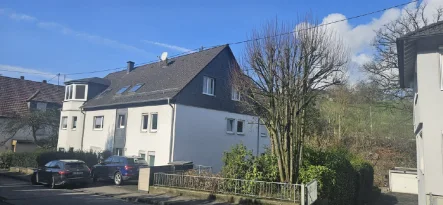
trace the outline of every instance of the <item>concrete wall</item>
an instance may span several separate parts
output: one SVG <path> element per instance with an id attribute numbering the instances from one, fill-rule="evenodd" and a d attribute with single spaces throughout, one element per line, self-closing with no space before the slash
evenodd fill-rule
<path id="1" fill-rule="evenodd" d="M 222 164 L 222 160 L 223 152 L 228 151 L 234 144 L 242 143 L 252 150 L 254 154 L 256 153 L 257 141 L 257 118 L 252 116 L 240 114 L 194 107 L 178 104 L 176 111 L 176 118 L 173 157 L 174 161 L 184 160 L 188 161 L 192 161 L 197 165 L 201 165 L 212 166 L 215 172 L 220 171 Z M 227 118 L 232 118 L 238 120 L 245 120 L 244 131 L 244 135 L 239 135 L 235 133 L 231 134 L 227 133 Z M 259 151 L 264 152 L 264 146 L 269 145 L 269 138 L 266 130 L 264 126 L 260 126 L 261 132 L 266 132 L 266 137 L 259 137 Z"/>
<path id="2" fill-rule="evenodd" d="M 417 151 L 419 179 L 419 200 L 420 204 L 424 204 L 424 194 L 431 194 L 443 196 L 443 143 L 443 92 L 441 89 L 441 82 L 442 68 L 440 64 L 441 56 L 438 46 L 443 44 L 443 38 L 432 38 L 425 40 L 419 40 L 417 43 L 418 48 L 417 59 L 417 84 L 415 89 L 418 93 L 418 102 L 414 110 L 415 128 L 420 122 L 423 123 L 423 134 L 421 138 L 417 137 L 418 150 Z M 423 159 L 424 165 L 421 170 L 420 159 Z M 420 151 L 422 145 L 423 151 Z"/>
<path id="3" fill-rule="evenodd" d="M 146 156 L 146 160 L 149 160 L 148 152 L 150 153 L 155 152 L 155 165 L 166 165 L 169 161 L 171 130 L 171 126 L 172 108 L 168 105 L 159 105 L 155 106 L 149 106 L 129 108 L 128 109 L 126 141 L 126 150 L 125 155 L 138 155 L 143 152 Z M 149 128 L 146 132 L 141 130 L 142 124 L 142 114 L 146 114 L 158 113 L 158 127 L 156 132 L 151 132 Z M 149 127 L 152 121 L 150 114 L 149 116 Z"/>
<path id="4" fill-rule="evenodd" d="M 84 132 L 83 146 L 83 150 L 88 151 L 91 149 L 95 150 L 99 149 L 104 150 L 108 149 L 112 151 L 113 147 L 113 142 L 114 132 L 116 120 L 116 109 L 107 109 L 109 110 L 89 111 L 86 112 Z M 94 116 L 104 116 L 103 126 L 103 130 L 94 130 L 93 126 Z"/>

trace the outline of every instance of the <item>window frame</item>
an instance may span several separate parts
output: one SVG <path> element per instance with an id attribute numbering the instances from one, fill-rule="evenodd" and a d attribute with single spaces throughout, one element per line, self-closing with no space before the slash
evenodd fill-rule
<path id="1" fill-rule="evenodd" d="M 215 96 L 215 78 L 214 78 L 207 76 L 203 76 L 203 91 L 202 93 L 206 95 L 213 96 Z M 210 90 L 209 87 L 210 89 L 209 82 L 208 84 L 207 80 L 211 80 L 211 84 L 210 85 L 212 85 L 212 93 L 208 92 Z M 205 91 L 206 88 L 206 93 Z"/>
<path id="2" fill-rule="evenodd" d="M 102 115 L 98 116 L 94 116 L 93 119 L 93 130 L 103 130 L 104 124 L 104 116 Z M 96 118 L 99 118 L 97 117 L 101 117 L 101 128 L 96 128 Z"/>
<path id="3" fill-rule="evenodd" d="M 76 130 L 77 126 L 78 117 L 76 116 L 72 116 L 71 130 Z M 75 128 L 74 126 L 75 123 Z"/>
<path id="4" fill-rule="evenodd" d="M 124 129 L 126 124 L 125 121 L 126 115 L 124 114 L 118 114 L 118 119 L 117 117 L 118 123 L 118 128 L 120 129 Z M 123 125 L 122 123 L 123 121 Z"/>
<path id="5" fill-rule="evenodd" d="M 88 84 L 70 84 L 65 86 L 65 90 L 64 101 L 83 101 L 87 100 L 88 94 Z M 84 98 L 76 98 L 76 95 L 77 85 L 85 86 L 85 91 Z M 70 93 L 68 93 L 68 90 L 70 90 Z M 69 97 L 70 95 L 70 99 Z"/>
<path id="6" fill-rule="evenodd" d="M 115 94 L 117 95 L 121 95 L 125 92 L 130 88 L 130 85 L 126 85 L 128 86 L 124 86 L 119 89 Z"/>
<path id="7" fill-rule="evenodd" d="M 227 122 L 226 125 L 226 132 L 229 134 L 233 134 L 235 133 L 234 128 L 236 125 L 236 120 L 233 118 L 227 118 L 226 121 Z M 231 130 L 228 130 L 228 124 L 231 120 L 232 121 L 231 128 Z"/>
<path id="8" fill-rule="evenodd" d="M 146 132 L 148 131 L 150 126 L 149 124 L 150 120 L 149 121 L 150 117 L 149 113 L 142 113 L 141 118 L 141 132 Z M 147 116 L 147 118 L 146 129 L 143 128 L 145 120 L 145 118 L 143 117 Z"/>
<path id="9" fill-rule="evenodd" d="M 231 90 L 231 100 L 236 101 L 240 101 L 241 99 L 241 95 L 239 91 L 234 87 L 232 87 Z"/>
<path id="10" fill-rule="evenodd" d="M 133 93 L 137 92 L 137 90 L 139 90 L 142 86 L 143 88 L 144 83 L 139 83 L 135 84 L 135 85 L 131 87 L 131 90 L 130 88 L 128 92 Z M 138 89 L 132 90 L 137 87 L 138 85 L 140 87 L 136 88 Z"/>
<path id="11" fill-rule="evenodd" d="M 149 131 L 152 133 L 156 133 L 158 130 L 158 113 L 156 112 L 152 112 L 154 113 L 150 113 L 150 118 Z M 156 115 L 157 119 L 156 120 L 156 129 L 153 129 L 153 115 Z"/>
<path id="12" fill-rule="evenodd" d="M 239 135 L 244 135 L 245 133 L 245 120 L 236 120 L 237 124 L 236 122 L 236 134 Z M 242 125 L 242 132 L 239 132 L 238 129 L 238 125 L 241 121 Z"/>
<path id="13" fill-rule="evenodd" d="M 68 116 L 62 116 L 61 121 L 61 122 L 60 126 L 61 130 L 67 130 L 68 124 Z M 64 122 L 65 119 L 65 124 Z M 66 124 L 66 128 L 65 126 Z"/>

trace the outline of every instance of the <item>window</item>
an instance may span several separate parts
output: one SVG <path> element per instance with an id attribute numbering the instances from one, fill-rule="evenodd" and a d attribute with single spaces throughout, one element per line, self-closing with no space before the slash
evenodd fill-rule
<path id="1" fill-rule="evenodd" d="M 203 94 L 212 95 L 214 95 L 215 79 L 213 78 L 209 78 L 211 77 L 204 76 L 203 81 Z"/>
<path id="2" fill-rule="evenodd" d="M 72 130 L 75 130 L 77 127 L 77 116 L 73 116 L 72 119 Z"/>
<path id="3" fill-rule="evenodd" d="M 37 110 L 46 111 L 47 105 L 47 103 L 41 102 L 37 102 L 36 104 L 36 108 Z"/>
<path id="4" fill-rule="evenodd" d="M 122 156 L 123 154 L 123 149 L 121 148 L 115 148 L 114 150 L 114 154 L 118 156 Z M 116 159 L 119 160 L 119 158 Z M 114 158 L 116 158 L 115 156 Z"/>
<path id="5" fill-rule="evenodd" d="M 151 113 L 151 127 L 150 131 L 152 132 L 156 132 L 157 131 L 158 123 L 158 115 L 157 113 L 153 113 L 152 115 Z"/>
<path id="6" fill-rule="evenodd" d="M 137 84 L 131 88 L 129 92 L 135 92 L 144 85 L 142 83 L 138 83 L 140 84 Z"/>
<path id="7" fill-rule="evenodd" d="M 140 158 L 142 158 L 146 160 L 146 154 L 143 153 L 139 153 Z"/>
<path id="8" fill-rule="evenodd" d="M 67 129 L 67 121 L 68 117 L 67 116 L 63 116 L 61 122 L 61 129 Z"/>
<path id="9" fill-rule="evenodd" d="M 75 85 L 75 99 L 85 99 L 86 93 L 86 85 Z"/>
<path id="10" fill-rule="evenodd" d="M 231 99 L 235 101 L 240 101 L 240 94 L 236 88 L 232 87 L 231 95 Z"/>
<path id="11" fill-rule="evenodd" d="M 94 124 L 93 126 L 94 130 L 102 130 L 103 128 L 103 124 L 104 116 L 94 116 Z"/>
<path id="12" fill-rule="evenodd" d="M 87 94 L 87 85 L 75 84 L 71 84 L 73 85 L 67 85 L 65 88 L 65 100 L 86 100 Z"/>
<path id="13" fill-rule="evenodd" d="M 229 133 L 233 133 L 234 131 L 234 127 L 235 119 L 227 119 L 227 132 Z"/>
<path id="14" fill-rule="evenodd" d="M 121 94 L 126 91 L 129 87 L 130 86 L 125 86 L 123 87 L 119 90 L 118 91 L 116 94 Z"/>
<path id="15" fill-rule="evenodd" d="M 155 152 L 153 151 L 149 151 L 148 154 L 148 159 L 149 157 L 148 164 L 150 166 L 154 166 L 155 162 Z"/>
<path id="16" fill-rule="evenodd" d="M 149 115 L 147 114 L 142 114 L 142 126 L 141 131 L 146 132 L 148 129 L 148 121 Z"/>
<path id="17" fill-rule="evenodd" d="M 238 120 L 237 123 L 237 134 L 244 134 L 244 121 L 242 120 Z"/>
<path id="18" fill-rule="evenodd" d="M 113 160 L 114 156 L 113 158 L 112 156 L 108 158 L 103 162 L 106 164 L 111 164 Z"/>
<path id="19" fill-rule="evenodd" d="M 60 152 L 64 152 L 66 150 L 64 148 L 60 147 L 58 151 Z"/>
<path id="20" fill-rule="evenodd" d="M 118 122 L 119 128 L 125 128 L 125 115 L 119 115 L 118 118 Z"/>

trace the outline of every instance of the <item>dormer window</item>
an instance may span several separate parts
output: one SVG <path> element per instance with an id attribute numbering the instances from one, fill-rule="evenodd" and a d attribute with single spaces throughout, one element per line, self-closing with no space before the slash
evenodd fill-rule
<path id="1" fill-rule="evenodd" d="M 82 84 L 73 84 L 69 85 L 66 85 L 65 90 L 65 101 L 74 100 L 86 100 L 87 98 L 87 89 L 88 85 Z"/>

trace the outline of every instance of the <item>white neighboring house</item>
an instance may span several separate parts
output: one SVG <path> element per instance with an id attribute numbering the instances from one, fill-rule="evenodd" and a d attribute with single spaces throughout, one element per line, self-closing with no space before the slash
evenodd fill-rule
<path id="1" fill-rule="evenodd" d="M 418 190 L 419 205 L 431 204 L 434 205 L 443 204 L 443 21 L 441 21 L 422 28 L 417 31 L 407 34 L 397 40 L 397 47 L 399 63 L 400 85 L 404 88 L 412 88 L 415 94 L 414 103 L 414 129 L 416 137 Z"/>
<path id="2" fill-rule="evenodd" d="M 194 164 L 212 166 L 214 171 L 219 171 L 222 165 L 222 158 L 223 152 L 228 151 L 234 144 L 243 143 L 256 154 L 263 152 L 265 147 L 269 145 L 268 133 L 263 125 L 258 125 L 259 118 L 244 113 L 240 105 L 241 97 L 231 86 L 230 77 L 232 64 L 237 62 L 230 48 L 226 45 L 134 68 L 134 63 L 129 61 L 127 70 L 111 73 L 103 78 L 91 78 L 75 80 L 66 82 L 66 90 L 61 117 L 61 121 L 58 144 L 58 150 L 80 150 L 100 152 L 106 150 L 112 150 L 114 154 L 130 156 L 135 155 L 145 157 L 150 165 L 165 165 L 173 161 L 193 161 Z"/>

